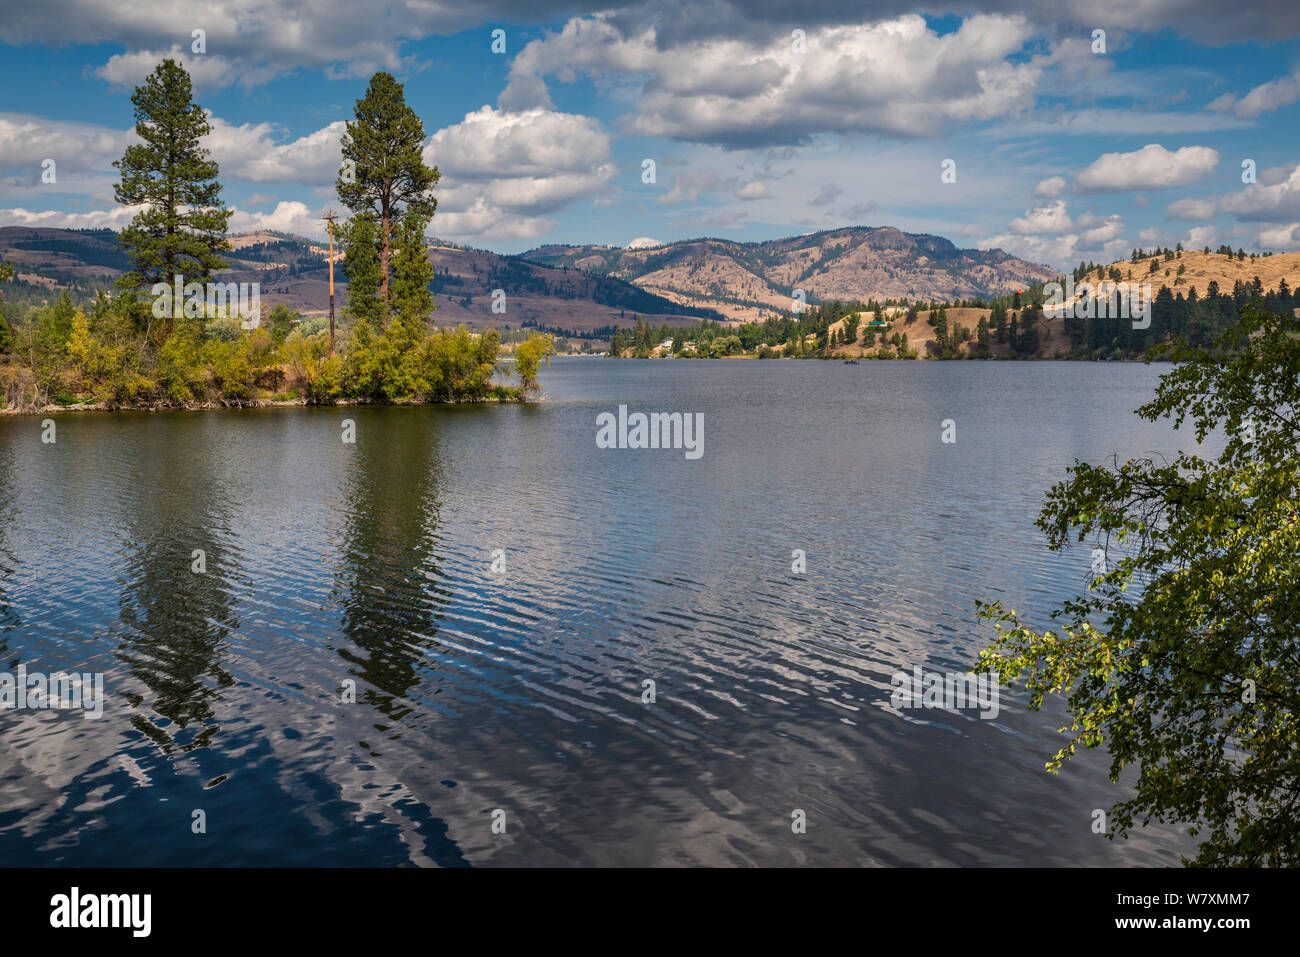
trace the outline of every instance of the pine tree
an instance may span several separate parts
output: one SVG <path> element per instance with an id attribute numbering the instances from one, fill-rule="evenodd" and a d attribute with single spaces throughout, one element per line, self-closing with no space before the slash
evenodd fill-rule
<path id="1" fill-rule="evenodd" d="M 1026 306 L 1022 311 L 1020 317 L 1020 329 L 1018 338 L 1015 343 L 1016 350 L 1022 355 L 1033 356 L 1037 352 L 1040 341 L 1040 334 L 1037 327 L 1038 315 L 1038 307 Z"/>
<path id="2" fill-rule="evenodd" d="M 438 170 L 425 164 L 421 153 L 425 130 L 419 117 L 406 105 L 402 86 L 386 71 L 373 74 L 364 97 L 356 102 L 355 121 L 348 122 L 341 142 L 344 165 L 335 186 L 341 201 L 358 217 L 372 222 L 376 230 L 378 318 L 382 329 L 394 307 L 403 308 L 403 304 L 390 302 L 390 265 L 393 257 L 394 231 L 422 236 L 437 204 L 431 192 L 441 176 Z"/>
<path id="3" fill-rule="evenodd" d="M 396 313 L 417 328 L 423 328 L 428 316 L 436 307 L 430 285 L 434 277 L 434 269 L 429 257 L 424 235 L 425 220 L 419 215 L 408 210 L 397 231 L 398 244 L 393 268 L 392 297 Z"/>
<path id="4" fill-rule="evenodd" d="M 12 332 L 6 322 L 2 312 L 0 314 L 0 354 L 8 353 L 13 346 L 13 337 Z M 11 265 L 0 262 L 0 281 L 7 281 L 13 277 L 14 271 Z"/>
<path id="5" fill-rule="evenodd" d="M 1007 330 L 1007 309 L 1001 302 L 996 302 L 992 307 L 989 319 L 989 324 L 997 343 L 1004 344 L 1008 341 Z"/>
<path id="6" fill-rule="evenodd" d="M 186 282 L 208 282 L 213 272 L 227 265 L 218 253 L 230 249 L 225 233 L 231 212 L 223 206 L 217 163 L 207 158 L 210 152 L 200 145 L 200 139 L 212 130 L 205 113 L 192 99 L 192 84 L 187 71 L 172 59 L 165 59 L 132 95 L 136 118 L 135 133 L 143 142 L 127 146 L 122 159 L 114 163 L 122 178 L 115 186 L 116 201 L 125 205 L 145 205 L 119 237 L 134 267 L 117 282 L 127 288 L 172 282 L 177 274 Z M 164 336 L 171 334 L 173 308 L 167 315 Z"/>
<path id="7" fill-rule="evenodd" d="M 343 270 L 348 282 L 346 313 L 354 320 L 365 320 L 372 323 L 379 323 L 382 302 L 378 299 L 379 275 L 377 241 L 377 229 L 374 222 L 369 217 L 359 215 L 348 220 L 336 227 L 340 246 L 345 254 L 342 262 Z"/>

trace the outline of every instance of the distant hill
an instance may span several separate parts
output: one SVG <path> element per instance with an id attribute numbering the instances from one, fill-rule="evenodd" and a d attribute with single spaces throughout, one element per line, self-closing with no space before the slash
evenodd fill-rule
<path id="1" fill-rule="evenodd" d="M 48 228 L 3 227 L 0 231 L 0 259 L 14 265 L 20 278 L 42 277 L 48 284 L 115 278 L 130 268 L 129 260 L 117 244 L 117 234 L 108 229 L 90 230 L 75 230 Z"/>
<path id="2" fill-rule="evenodd" d="M 756 321 L 789 309 L 795 289 L 802 289 L 808 302 L 896 298 L 958 300 L 1004 293 L 1055 277 L 1056 271 L 1015 258 L 1000 250 L 960 249 L 943 237 L 910 234 L 888 227 L 852 227 L 753 244 L 708 238 L 635 248 L 547 245 L 513 257 L 442 242 L 430 245 L 439 324 L 524 325 L 590 331 L 618 324 L 629 325 L 636 314 L 656 324 L 684 323 L 703 318 Z M 70 284 L 106 286 L 130 266 L 111 231 L 0 227 L 0 259 L 14 263 L 22 280 L 56 289 Z M 324 313 L 329 305 L 324 244 L 292 235 L 265 231 L 233 236 L 227 279 L 262 282 L 264 302 L 285 304 L 306 314 Z M 506 315 L 491 313 L 492 290 L 506 290 Z M 336 277 L 339 308 L 345 291 L 340 269 Z"/>
<path id="3" fill-rule="evenodd" d="M 1148 256 L 1134 263 L 1130 260 L 1120 260 L 1106 267 L 1108 275 L 1112 268 L 1119 270 L 1122 282 L 1151 283 L 1153 292 L 1167 285 L 1175 295 L 1187 296 L 1193 287 L 1199 297 L 1204 297 L 1211 281 L 1217 282 L 1221 293 L 1231 293 L 1236 282 L 1250 284 L 1257 275 L 1265 291 L 1276 288 L 1280 280 L 1285 279 L 1293 292 L 1300 283 L 1300 252 L 1283 253 L 1241 260 L 1221 253 L 1206 253 L 1194 250 L 1184 250 L 1179 257 L 1166 261 L 1163 256 L 1154 257 Z M 1150 271 L 1151 258 L 1159 259 L 1156 272 Z M 1095 271 L 1088 278 L 1095 281 Z M 1180 265 L 1184 271 L 1178 275 Z"/>
<path id="4" fill-rule="evenodd" d="M 523 259 L 551 266 L 566 266 L 627 281 L 675 302 L 715 309 L 733 320 L 758 321 L 789 308 L 794 289 L 803 289 L 808 301 L 888 299 L 951 301 L 1003 294 L 1058 276 L 1058 270 L 1014 258 L 1002 250 L 961 249 L 940 236 L 907 233 L 891 227 L 850 227 L 752 244 L 712 238 L 682 241 L 650 248 L 544 245 L 521 255 Z"/>
<path id="5" fill-rule="evenodd" d="M 443 326 L 464 323 L 472 328 L 530 325 L 587 332 L 619 324 L 630 325 L 636 315 L 658 324 L 683 324 L 724 317 L 709 309 L 691 304 L 679 304 L 613 276 L 593 275 L 562 265 L 554 267 L 510 256 L 443 243 L 429 246 L 429 255 L 435 269 L 436 322 Z M 116 244 L 116 234 L 108 230 L 84 231 L 4 226 L 0 231 L 0 260 L 14 264 L 19 281 L 48 287 L 52 293 L 61 288 L 109 288 L 114 279 L 129 269 L 129 260 Z M 231 236 L 232 250 L 224 256 L 232 265 L 219 275 L 223 281 L 260 282 L 264 305 L 282 303 L 305 314 L 324 314 L 329 307 L 326 245 L 287 233 L 257 232 Z M 336 268 L 336 309 L 341 310 L 347 293 L 341 268 Z M 492 313 L 493 290 L 505 290 L 506 313 Z"/>

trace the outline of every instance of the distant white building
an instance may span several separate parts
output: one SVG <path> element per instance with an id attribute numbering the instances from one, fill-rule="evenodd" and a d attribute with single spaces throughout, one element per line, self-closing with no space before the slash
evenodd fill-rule
<path id="1" fill-rule="evenodd" d="M 669 338 L 662 341 L 659 345 L 660 348 L 666 351 L 671 351 L 673 348 L 675 339 Z"/>

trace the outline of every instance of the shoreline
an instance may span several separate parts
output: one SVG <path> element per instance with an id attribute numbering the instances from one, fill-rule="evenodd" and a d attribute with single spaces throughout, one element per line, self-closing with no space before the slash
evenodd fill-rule
<path id="1" fill-rule="evenodd" d="M 362 406 L 397 407 L 474 405 L 483 404 L 514 404 L 525 405 L 541 399 L 524 400 L 486 397 L 481 399 L 433 402 L 421 401 L 391 401 L 379 402 L 363 399 L 339 399 L 324 403 L 310 401 L 304 398 L 286 399 L 256 399 L 241 403 L 199 402 L 182 405 L 155 404 L 141 405 L 109 405 L 101 402 L 67 405 L 49 404 L 37 409 L 0 408 L 0 416 L 48 415 L 60 413 L 101 412 L 136 412 L 140 413 L 187 412 L 303 407 L 326 408 Z"/>
<path id="2" fill-rule="evenodd" d="M 985 361 L 1008 362 L 1062 362 L 1105 363 L 1112 362 L 1147 363 L 1147 357 L 1086 358 L 1064 355 L 1025 357 L 999 356 L 964 356 L 948 358 L 914 356 L 885 358 L 870 355 L 854 356 L 839 355 L 829 356 L 803 356 L 797 357 L 771 356 L 764 358 L 752 353 L 709 357 L 692 356 L 688 357 L 678 356 L 623 356 L 615 357 L 622 361 L 657 361 L 669 359 L 693 361 L 733 361 L 738 360 L 812 362 L 847 362 L 851 359 L 858 363 L 873 362 L 978 362 Z M 582 357 L 582 354 L 560 354 L 555 358 L 569 358 Z M 1150 361 L 1166 361 L 1157 356 Z M 605 355 L 598 358 L 616 358 Z"/>
<path id="3" fill-rule="evenodd" d="M 374 401 L 366 399 L 341 398 L 326 402 L 313 402 L 303 397 L 288 399 L 259 398 L 237 403 L 206 401 L 178 405 L 166 404 L 112 405 L 102 402 L 89 402 L 66 405 L 50 404 L 34 409 L 0 408 L 0 416 L 45 416 L 62 413 L 117 412 L 157 413 L 305 407 L 326 408 L 364 406 L 400 407 L 473 405 L 482 404 L 514 404 L 525 405 L 543 400 L 542 396 L 526 399 L 487 396 L 482 398 L 433 402 L 423 401 Z M 951 358 L 919 357 L 884 359 L 873 356 L 852 357 L 836 356 L 789 357 L 775 356 L 764 359 L 752 353 L 713 358 L 689 357 L 690 362 L 728 361 L 848 362 L 849 357 L 855 359 L 855 365 L 867 362 L 978 362 L 983 361 L 1018 362 L 1145 363 L 1162 359 L 1128 358 L 1090 359 L 1061 356 L 1018 358 L 996 356 Z M 610 359 L 608 355 L 576 353 L 556 355 L 552 359 L 587 358 Z M 663 356 L 640 357 L 640 361 L 661 361 L 668 358 Z M 638 357 L 616 357 L 621 361 L 638 361 Z M 673 356 L 674 360 L 686 357 Z"/>

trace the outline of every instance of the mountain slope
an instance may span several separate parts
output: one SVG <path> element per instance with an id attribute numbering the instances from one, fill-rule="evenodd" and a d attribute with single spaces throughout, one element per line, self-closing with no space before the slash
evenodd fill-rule
<path id="1" fill-rule="evenodd" d="M 466 324 L 472 328 L 533 325 L 587 332 L 618 324 L 631 325 L 635 314 L 655 323 L 690 324 L 703 318 L 720 319 L 720 315 L 694 304 L 680 305 L 617 277 L 590 274 L 562 265 L 554 267 L 485 251 L 436 242 L 428 248 L 435 271 L 436 322 L 440 325 Z M 116 235 L 108 230 L 85 231 L 0 227 L 0 260 L 14 264 L 19 280 L 56 290 L 76 284 L 79 288 L 111 288 L 112 281 L 130 268 L 128 259 L 116 244 Z M 307 315 L 328 312 L 329 294 L 326 245 L 289 234 L 261 232 L 230 236 L 232 250 L 224 256 L 232 264 L 218 275 L 222 281 L 260 282 L 262 301 L 267 308 L 280 302 Z M 340 313 L 347 295 L 341 266 L 335 267 L 336 308 Z M 505 313 L 493 312 L 493 291 L 503 289 Z"/>
<path id="2" fill-rule="evenodd" d="M 714 308 L 731 318 L 756 321 L 789 307 L 794 289 L 802 289 L 809 301 L 902 298 L 917 300 L 961 300 L 1003 293 L 1056 277 L 1056 270 L 1017 259 L 1000 250 L 960 249 L 943 237 L 907 233 L 891 227 L 851 227 L 759 243 L 741 243 L 719 239 L 688 240 L 653 248 L 628 249 L 596 246 L 543 246 L 522 254 L 522 258 L 552 266 L 568 266 L 622 279 L 676 302 Z"/>
<path id="3" fill-rule="evenodd" d="M 1219 253 L 1206 253 L 1195 250 L 1184 250 L 1181 255 L 1167 261 L 1162 256 L 1141 258 L 1136 264 L 1128 260 L 1118 261 L 1105 268 L 1108 275 L 1112 268 L 1119 271 L 1122 282 L 1151 283 L 1154 292 L 1167 285 L 1174 294 L 1186 296 L 1193 287 L 1199 297 L 1204 297 L 1211 281 L 1217 282 L 1221 293 L 1231 293 L 1236 282 L 1250 284 L 1257 275 L 1265 291 L 1275 289 L 1281 279 L 1285 279 L 1293 291 L 1300 282 L 1300 252 L 1285 253 L 1241 260 Z M 1151 258 L 1158 259 L 1156 272 L 1150 271 Z M 1095 271 L 1087 279 L 1096 281 Z M 1181 266 L 1184 270 L 1182 274 L 1177 273 Z"/>

